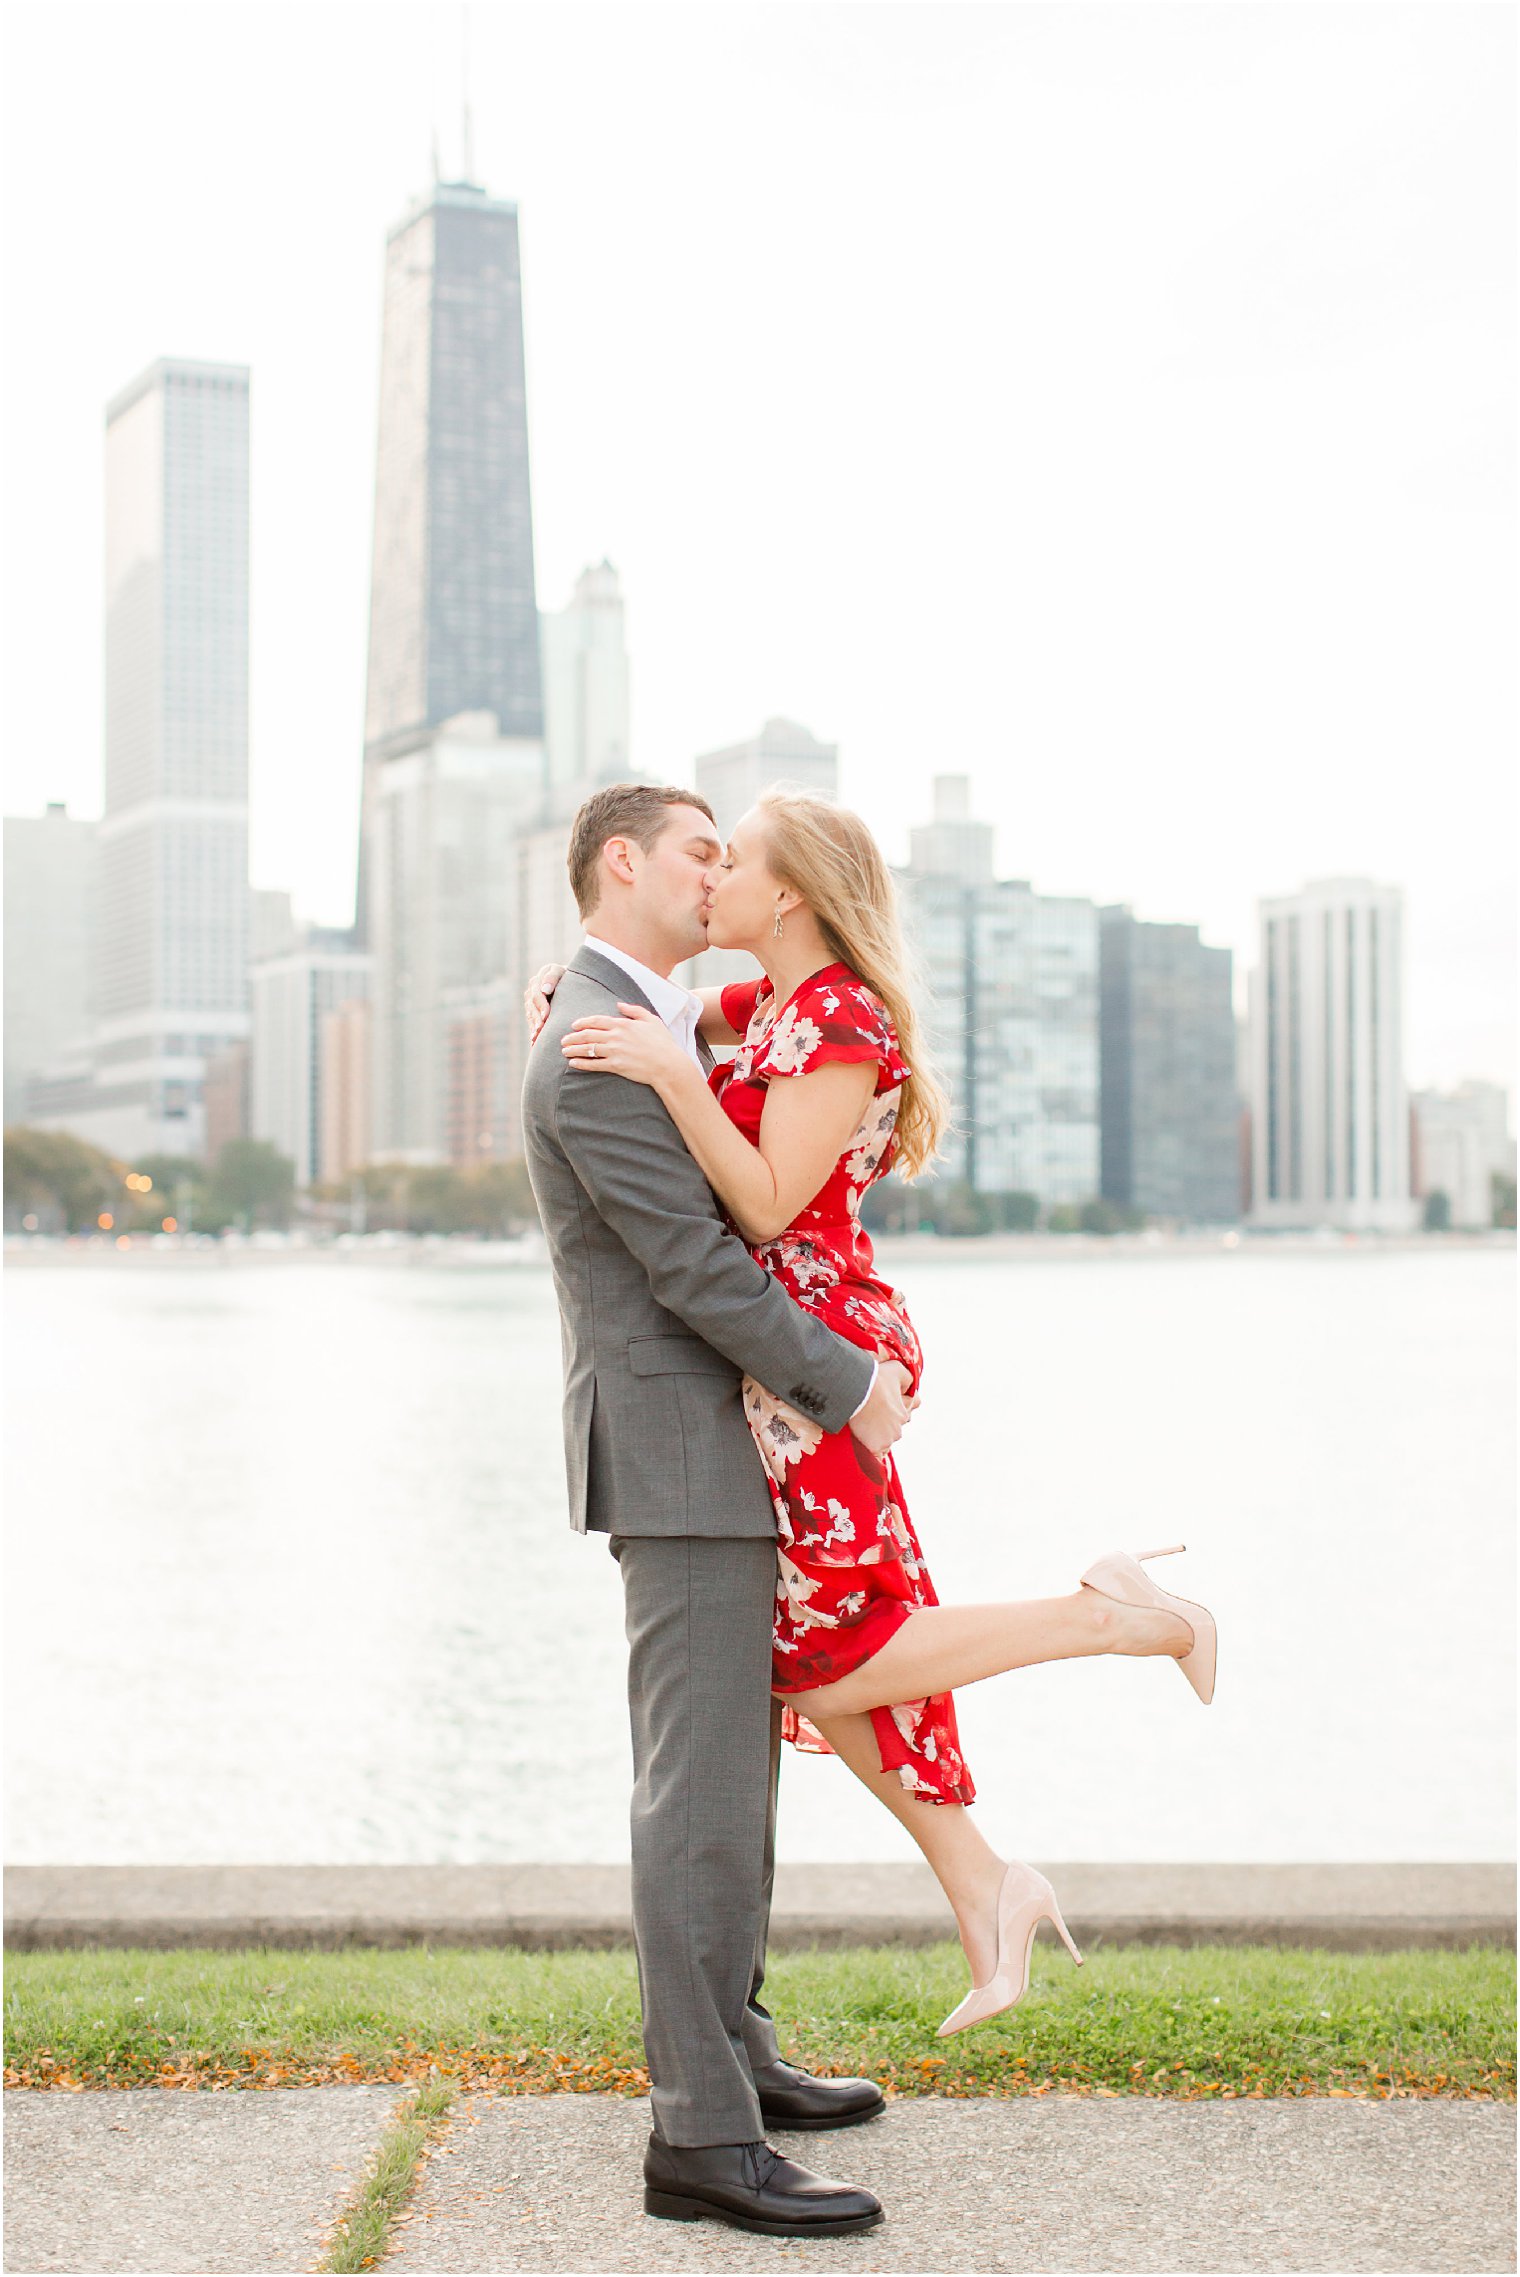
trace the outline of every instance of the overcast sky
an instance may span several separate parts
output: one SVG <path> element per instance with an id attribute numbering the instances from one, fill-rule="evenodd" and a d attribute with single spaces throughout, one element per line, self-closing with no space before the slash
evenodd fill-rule
<path id="1" fill-rule="evenodd" d="M 584 562 L 610 555 L 628 593 L 637 764 L 685 779 L 694 756 L 786 713 L 841 744 L 843 786 L 899 859 L 937 771 L 968 771 L 1007 874 L 1190 922 L 1250 958 L 1255 897 L 1343 870 L 1399 881 L 1409 896 L 1411 1078 L 1512 1077 L 1515 532 L 1515 11 L 1506 5 L 1207 0 L 1201 5 L 558 4 L 469 10 L 477 178 L 521 207 L 539 601 L 559 606 Z M 247 362 L 253 369 L 253 874 L 332 922 L 350 915 L 359 761 L 384 231 L 429 179 L 435 124 L 447 174 L 459 166 L 460 8 L 272 1 L 100 6 L 10 2 L 5 133 L 8 347 L 4 420 L 6 809 L 100 811 L 102 424 L 105 399 L 159 353 Z"/>

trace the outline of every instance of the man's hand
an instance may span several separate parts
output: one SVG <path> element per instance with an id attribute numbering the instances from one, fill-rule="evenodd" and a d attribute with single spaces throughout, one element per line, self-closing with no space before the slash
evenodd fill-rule
<path id="1" fill-rule="evenodd" d="M 550 963 L 539 968 L 527 985 L 524 994 L 524 1006 L 529 1028 L 529 1043 L 536 1041 L 547 1019 L 552 996 L 566 968 L 562 964 Z"/>
<path id="2" fill-rule="evenodd" d="M 919 1403 L 917 1396 L 909 1397 L 910 1375 L 898 1362 L 884 1361 L 880 1364 L 871 1393 L 863 1406 L 851 1420 L 849 1428 L 870 1452 L 879 1457 L 886 1455 L 900 1438 L 912 1411 Z"/>

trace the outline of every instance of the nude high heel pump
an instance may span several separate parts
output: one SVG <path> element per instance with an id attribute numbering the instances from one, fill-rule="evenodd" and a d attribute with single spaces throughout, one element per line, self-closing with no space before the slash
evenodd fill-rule
<path id="1" fill-rule="evenodd" d="M 1016 1860 L 1008 1865 L 999 1890 L 997 1963 L 995 1973 L 985 1986 L 972 1988 L 938 2028 L 937 2036 L 944 2038 L 981 2022 L 1015 2005 L 1027 1990 L 1032 1947 L 1040 1918 L 1051 1921 L 1077 1966 L 1084 1962 L 1066 1927 L 1049 1880 L 1031 1867 Z"/>
<path id="2" fill-rule="evenodd" d="M 1104 1554 L 1081 1577 L 1081 1584 L 1130 1605 L 1165 1608 L 1186 1622 L 1193 1634 L 1193 1644 L 1185 1654 L 1176 1656 L 1178 1666 L 1202 1703 L 1207 1706 L 1213 1698 L 1217 1657 L 1217 1632 L 1214 1618 L 1203 1606 L 1168 1593 L 1158 1587 L 1142 1569 L 1141 1561 L 1181 1553 L 1185 1543 L 1131 1555 L 1120 1550 Z"/>

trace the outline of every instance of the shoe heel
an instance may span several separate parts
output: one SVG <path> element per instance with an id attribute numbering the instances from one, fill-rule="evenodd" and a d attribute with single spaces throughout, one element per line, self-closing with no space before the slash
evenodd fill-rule
<path id="1" fill-rule="evenodd" d="M 1185 1542 L 1166 1547 L 1148 1550 L 1135 1553 L 1137 1560 L 1141 1562 L 1183 1552 L 1186 1548 Z"/>
<path id="2" fill-rule="evenodd" d="M 1083 1957 L 1071 1936 L 1058 1907 L 1053 1902 L 1045 1917 L 1051 1922 L 1065 1946 L 1073 1962 L 1078 1966 L 1084 1965 Z"/>
<path id="3" fill-rule="evenodd" d="M 683 2221 L 695 2221 L 701 2219 L 701 2211 L 692 2201 L 646 2186 L 644 2193 L 644 2210 L 646 2214 L 660 2218 Z"/>

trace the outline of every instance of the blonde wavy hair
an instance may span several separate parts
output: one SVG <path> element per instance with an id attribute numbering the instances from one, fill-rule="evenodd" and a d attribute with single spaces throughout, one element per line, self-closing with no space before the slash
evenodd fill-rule
<path id="1" fill-rule="evenodd" d="M 897 1153 L 894 1168 L 909 1181 L 931 1166 L 950 1120 L 950 1103 L 930 1063 L 914 998 L 914 977 L 903 933 L 895 883 L 873 835 L 857 814 L 813 792 L 780 782 L 761 793 L 755 809 L 765 829 L 768 866 L 776 879 L 802 895 L 837 961 L 846 963 L 885 1005 L 911 1073 L 903 1086 L 896 1125 Z"/>

